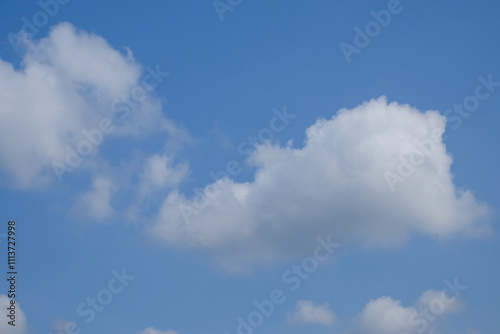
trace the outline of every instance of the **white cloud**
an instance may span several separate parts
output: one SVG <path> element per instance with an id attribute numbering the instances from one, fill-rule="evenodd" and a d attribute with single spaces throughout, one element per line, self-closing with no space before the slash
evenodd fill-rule
<path id="1" fill-rule="evenodd" d="M 471 192 L 455 187 L 450 169 L 452 160 L 441 140 L 445 127 L 445 118 L 435 111 L 420 112 L 412 107 L 395 103 L 387 104 L 385 96 L 362 104 L 352 110 L 342 109 L 329 120 L 321 119 L 307 129 L 304 146 L 300 148 L 267 144 L 259 146 L 248 161 L 258 168 L 253 182 L 240 183 L 224 178 L 202 189 L 206 195 L 187 198 L 176 190 L 166 197 L 151 232 L 173 245 L 211 251 L 228 267 L 244 266 L 251 262 L 272 262 L 276 259 L 307 254 L 310 245 L 317 236 L 331 234 L 336 242 L 372 246 L 398 245 L 406 241 L 411 232 L 424 233 L 440 237 L 481 234 L 487 231 L 488 206 L 477 202 Z M 398 183 L 395 192 L 391 191 L 385 177 L 387 171 L 397 171 L 401 159 L 419 147 L 416 143 L 428 140 L 433 134 L 436 141 L 432 151 L 404 182 Z"/>
<path id="2" fill-rule="evenodd" d="M 149 327 L 140 333 L 143 334 L 178 334 L 178 332 L 171 330 L 163 331 L 156 329 L 152 327 Z"/>
<path id="3" fill-rule="evenodd" d="M 113 209 L 110 202 L 113 191 L 113 186 L 111 180 L 101 177 L 99 177 L 93 180 L 91 190 L 81 195 L 77 196 L 73 209 L 78 215 L 87 216 L 96 221 L 102 221 L 110 217 L 113 212 Z"/>
<path id="4" fill-rule="evenodd" d="M 416 332 L 416 328 L 412 328 L 409 321 L 411 315 L 416 312 L 416 309 L 412 307 L 402 307 L 400 300 L 394 300 L 389 297 L 385 296 L 374 300 L 370 301 L 365 307 L 360 315 L 358 316 L 362 333 L 373 334 L 398 334 L 402 331 L 406 331 L 410 333 Z"/>
<path id="5" fill-rule="evenodd" d="M 102 119 L 107 118 L 113 120 L 114 132 L 103 136 L 136 135 L 157 131 L 165 131 L 184 140 L 187 134 L 162 115 L 162 101 L 150 96 L 145 89 L 144 81 L 150 89 L 154 81 L 151 76 L 145 81 L 141 79 L 144 70 L 134 59 L 130 51 L 123 54 L 114 49 L 101 37 L 77 30 L 70 23 L 62 23 L 51 29 L 49 36 L 38 41 L 28 41 L 26 53 L 22 61 L 21 68 L 15 69 L 11 64 L 0 59 L 0 146 L 0 172 L 14 185 L 22 188 L 43 186 L 56 180 L 51 164 L 55 161 L 65 164 L 68 146 L 76 150 L 78 143 L 87 139 L 81 131 L 98 129 Z M 97 156 L 97 144 L 92 149 L 90 157 Z"/>
<path id="6" fill-rule="evenodd" d="M 321 305 L 316 305 L 311 301 L 307 301 L 301 300 L 296 303 L 294 312 L 288 315 L 288 322 L 293 323 L 306 323 L 321 324 L 326 326 L 330 326 L 335 323 L 337 318 L 333 311 L 330 310 L 328 302 Z"/>
<path id="7" fill-rule="evenodd" d="M 148 158 L 145 164 L 143 173 L 141 175 L 141 192 L 144 193 L 148 191 L 152 188 L 162 188 L 176 186 L 187 176 L 188 170 L 188 166 L 185 162 L 174 166 L 172 157 L 165 155 L 156 154 Z"/>
<path id="8" fill-rule="evenodd" d="M 445 301 L 447 295 L 443 295 L 443 291 L 429 290 L 422 294 L 419 298 L 417 302 L 417 307 L 429 307 L 429 306 L 437 308 L 444 303 L 445 307 L 438 311 L 439 315 L 443 316 L 463 310 L 464 305 L 460 302 L 458 298 L 453 298 L 453 302 L 445 302 L 441 303 L 438 301 L 442 300 Z M 436 303 L 436 305 L 433 304 Z"/>
<path id="9" fill-rule="evenodd" d="M 413 306 L 405 307 L 401 305 L 401 301 L 392 299 L 391 297 L 385 296 L 379 298 L 368 303 L 357 317 L 359 327 L 356 333 L 363 334 L 414 334 L 431 332 L 435 333 L 437 327 L 442 319 L 447 315 L 458 312 L 463 306 L 457 297 L 448 296 L 443 292 L 432 290 L 428 290 L 422 294 L 418 300 Z"/>
<path id="10" fill-rule="evenodd" d="M 22 334 L 26 333 L 27 321 L 26 317 L 24 313 L 17 302 L 15 306 L 16 308 L 16 313 L 15 326 L 8 325 L 9 318 L 7 317 L 8 313 L 7 307 L 10 307 L 10 299 L 4 295 L 0 295 L 0 333 L 17 334 Z"/>

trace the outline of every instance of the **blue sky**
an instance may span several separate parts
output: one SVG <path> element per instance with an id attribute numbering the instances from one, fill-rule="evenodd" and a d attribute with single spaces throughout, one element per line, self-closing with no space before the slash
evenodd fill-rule
<path id="1" fill-rule="evenodd" d="M 7 221 L 17 220 L 18 301 L 17 327 L 8 326 L 5 320 L 8 287 L 5 280 L 0 284 L 0 332 L 8 334 L 55 333 L 195 334 L 207 333 L 458 334 L 495 334 L 500 327 L 499 312 L 498 220 L 500 88 L 498 3 L 491 1 L 284 1 L 262 2 L 246 0 L 186 1 L 40 1 L 0 4 L 0 171 L 1 249 L 6 245 Z"/>

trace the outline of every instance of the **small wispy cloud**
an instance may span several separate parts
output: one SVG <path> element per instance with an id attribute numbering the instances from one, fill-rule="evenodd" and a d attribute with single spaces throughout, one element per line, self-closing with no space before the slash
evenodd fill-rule
<path id="1" fill-rule="evenodd" d="M 331 326 L 336 322 L 337 318 L 334 312 L 329 308 L 329 304 L 325 303 L 320 305 L 315 304 L 311 301 L 302 300 L 297 302 L 295 306 L 295 310 L 287 315 L 287 319 L 288 323 L 295 324 L 319 324 L 327 326 Z"/>

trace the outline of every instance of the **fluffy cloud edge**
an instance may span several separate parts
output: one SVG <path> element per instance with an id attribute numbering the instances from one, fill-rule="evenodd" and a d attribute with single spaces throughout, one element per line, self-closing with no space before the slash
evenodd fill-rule
<path id="1" fill-rule="evenodd" d="M 356 334 L 416 334 L 428 331 L 434 332 L 438 330 L 439 326 L 447 316 L 464 310 L 464 305 L 459 299 L 460 292 L 454 291 L 455 295 L 447 289 L 439 291 L 433 290 L 428 290 L 423 293 L 413 305 L 407 306 L 403 306 L 400 300 L 394 299 L 388 296 L 383 296 L 368 302 L 356 319 L 358 327 L 355 331 Z"/>
<path id="2" fill-rule="evenodd" d="M 103 160 L 99 154 L 100 146 L 109 138 L 145 136 L 157 132 L 167 132 L 171 138 L 170 146 L 192 141 L 190 134 L 164 115 L 162 109 L 162 99 L 155 97 L 150 93 L 169 75 L 158 65 L 145 68 L 135 60 L 130 49 L 124 54 L 116 49 L 100 36 L 77 29 L 67 21 L 51 28 L 47 37 L 36 40 L 25 40 L 26 48 L 20 67 L 16 68 L 0 58 L 0 102 L 3 106 L 0 112 L 0 175 L 6 185 L 22 189 L 45 188 L 57 180 L 61 182 L 76 169 L 93 169 L 101 164 L 94 162 Z"/>

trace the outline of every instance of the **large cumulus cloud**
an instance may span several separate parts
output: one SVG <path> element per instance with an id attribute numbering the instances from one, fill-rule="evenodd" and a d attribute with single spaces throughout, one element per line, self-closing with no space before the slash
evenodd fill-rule
<path id="1" fill-rule="evenodd" d="M 459 235 L 475 235 L 487 232 L 488 207 L 478 202 L 470 191 L 454 186 L 451 170 L 452 159 L 441 139 L 447 120 L 436 111 L 421 112 L 410 106 L 387 102 L 385 96 L 365 103 L 351 110 L 342 109 L 330 119 L 321 119 L 307 129 L 303 147 L 298 148 L 269 143 L 257 147 L 248 162 L 256 167 L 254 181 L 243 183 L 225 178 L 208 185 L 200 195 L 190 198 L 176 191 L 166 197 L 157 216 L 152 232 L 172 245 L 207 250 L 228 266 L 241 266 L 247 263 L 273 261 L 277 259 L 306 254 L 317 236 L 331 234 L 336 242 L 355 244 L 363 247 L 397 245 L 406 241 L 412 232 L 428 234 L 443 238 Z M 412 166 L 403 166 L 410 159 Z M 387 176 L 395 175 L 397 180 Z"/>
<path id="2" fill-rule="evenodd" d="M 62 23 L 52 28 L 48 36 L 40 40 L 25 40 L 26 48 L 20 67 L 16 68 L 10 63 L 0 59 L 0 174 L 13 185 L 23 188 L 43 186 L 54 181 L 53 162 L 64 164 L 68 153 L 68 146 L 75 150 L 80 142 L 87 139 L 83 132 L 99 129 L 103 119 L 113 120 L 112 124 L 107 123 L 106 130 L 112 128 L 112 134 L 105 134 L 92 149 L 90 156 L 97 155 L 99 143 L 113 135 L 137 135 L 158 131 L 169 131 L 173 136 L 182 137 L 187 136 L 162 114 L 162 103 L 160 99 L 152 97 L 149 92 L 162 81 L 167 74 L 160 67 L 144 68 L 134 59 L 130 51 L 123 53 L 116 50 L 101 37 L 78 30 L 68 23 Z"/>

